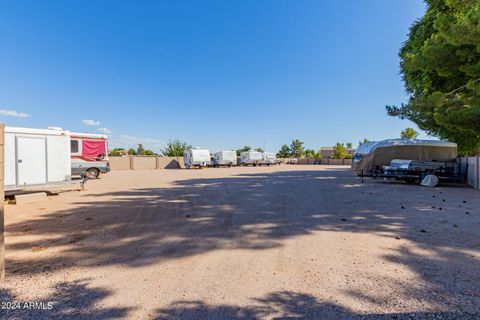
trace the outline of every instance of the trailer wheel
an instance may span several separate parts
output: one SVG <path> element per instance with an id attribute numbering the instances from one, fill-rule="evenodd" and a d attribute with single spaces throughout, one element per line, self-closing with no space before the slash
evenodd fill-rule
<path id="1" fill-rule="evenodd" d="M 96 168 L 90 168 L 86 170 L 85 175 L 88 179 L 98 179 L 100 175 L 100 170 Z"/>

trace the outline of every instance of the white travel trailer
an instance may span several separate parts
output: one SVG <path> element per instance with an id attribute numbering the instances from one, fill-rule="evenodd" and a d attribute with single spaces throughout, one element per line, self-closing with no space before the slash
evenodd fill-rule
<path id="1" fill-rule="evenodd" d="M 211 160 L 210 151 L 206 149 L 194 148 L 193 148 L 186 150 L 184 153 L 184 160 L 185 166 L 186 168 L 199 167 L 203 167 L 210 166 L 211 164 Z"/>
<path id="2" fill-rule="evenodd" d="M 236 151 L 221 151 L 214 154 L 213 161 L 214 166 L 233 166 L 237 164 L 237 158 Z"/>
<path id="3" fill-rule="evenodd" d="M 276 163 L 276 155 L 275 153 L 267 152 L 263 152 L 262 155 L 262 164 L 267 165 L 275 165 Z"/>
<path id="4" fill-rule="evenodd" d="M 70 132 L 59 129 L 37 129 L 13 127 L 5 127 L 4 140 L 5 190 L 17 190 L 35 188 L 42 188 L 61 185 L 67 185 L 71 183 L 70 144 Z"/>
<path id="5" fill-rule="evenodd" d="M 260 165 L 262 162 L 263 156 L 261 152 L 255 151 L 245 151 L 240 154 L 240 161 L 241 165 L 254 165 L 252 166 Z"/>

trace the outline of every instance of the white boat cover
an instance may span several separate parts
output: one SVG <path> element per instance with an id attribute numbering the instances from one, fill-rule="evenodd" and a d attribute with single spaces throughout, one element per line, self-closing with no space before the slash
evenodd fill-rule
<path id="1" fill-rule="evenodd" d="M 457 158 L 457 144 L 445 141 L 433 140 L 407 139 L 388 139 L 370 143 L 366 143 L 364 147 L 360 149 L 364 144 L 362 144 L 356 154 L 355 160 L 352 164 L 352 168 L 359 176 L 362 172 L 367 175 L 376 167 L 389 165 L 392 159 L 398 159 L 428 161 L 436 160 L 437 161 L 448 161 Z"/>

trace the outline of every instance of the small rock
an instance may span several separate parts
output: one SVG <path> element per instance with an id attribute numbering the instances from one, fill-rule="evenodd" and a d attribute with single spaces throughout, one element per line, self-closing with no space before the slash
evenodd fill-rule
<path id="1" fill-rule="evenodd" d="M 466 214 L 471 214 L 468 212 L 468 211 L 464 213 Z"/>
<path id="2" fill-rule="evenodd" d="M 453 227 L 458 228 L 458 225 L 456 224 L 454 224 Z"/>
<path id="3" fill-rule="evenodd" d="M 341 221 L 347 221 L 347 219 L 345 218 L 341 218 Z"/>
<path id="4" fill-rule="evenodd" d="M 442 210 L 442 207 L 439 207 L 439 210 Z"/>
<path id="5" fill-rule="evenodd" d="M 187 218 L 190 218 L 192 216 L 188 214 L 184 216 Z"/>
<path id="6" fill-rule="evenodd" d="M 444 202 L 446 202 L 446 200 L 444 199 L 441 200 Z"/>
<path id="7" fill-rule="evenodd" d="M 401 209 L 405 209 L 405 208 L 402 204 Z"/>
<path id="8" fill-rule="evenodd" d="M 397 236 L 395 238 L 396 240 L 400 240 L 401 238 Z"/>
<path id="9" fill-rule="evenodd" d="M 431 207 L 432 208 L 436 208 L 433 204 Z"/>
<path id="10" fill-rule="evenodd" d="M 467 201 L 465 200 L 461 201 L 464 203 L 467 203 Z"/>
<path id="11" fill-rule="evenodd" d="M 433 195 L 433 199 L 434 198 L 437 196 Z"/>
<path id="12" fill-rule="evenodd" d="M 92 220 L 94 218 L 88 217 L 86 218 L 84 219 L 86 220 Z"/>
<path id="13" fill-rule="evenodd" d="M 425 229 L 421 229 L 420 232 L 424 233 L 428 233 L 427 232 Z"/>

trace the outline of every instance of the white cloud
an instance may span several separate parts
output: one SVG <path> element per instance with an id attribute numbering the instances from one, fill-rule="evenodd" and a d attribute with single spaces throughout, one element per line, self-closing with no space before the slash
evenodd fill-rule
<path id="1" fill-rule="evenodd" d="M 91 120 L 87 119 L 83 119 L 85 120 L 82 120 L 82 123 L 88 126 L 98 126 L 100 125 L 100 121 Z"/>
<path id="2" fill-rule="evenodd" d="M 110 129 L 106 128 L 98 128 L 98 132 L 99 131 L 104 134 L 111 134 L 112 132 Z"/>
<path id="3" fill-rule="evenodd" d="M 158 152 L 165 147 L 165 142 L 157 139 L 151 138 L 143 138 L 127 135 L 121 135 L 117 138 L 113 138 L 109 140 L 109 146 L 112 148 L 120 147 L 128 149 L 131 148 L 137 149 L 138 144 L 142 144 L 145 149 L 149 149 L 155 152 Z"/>
<path id="4" fill-rule="evenodd" d="M 30 117 L 31 115 L 21 112 L 18 112 L 14 110 L 10 110 L 0 109 L 0 114 L 6 116 L 14 117 L 18 117 L 23 118 Z"/>

